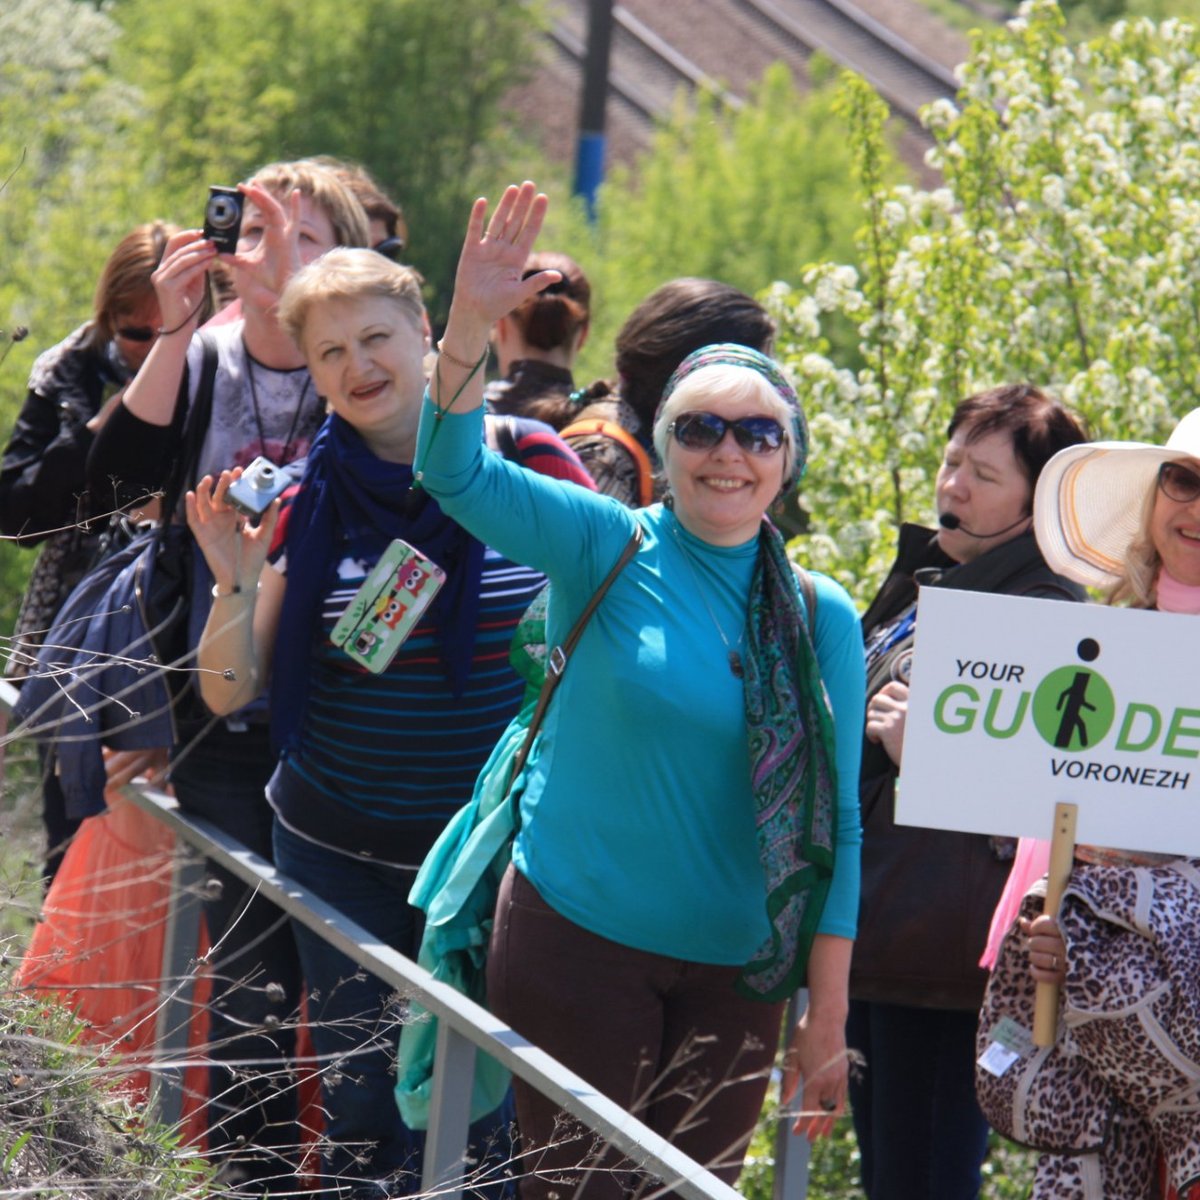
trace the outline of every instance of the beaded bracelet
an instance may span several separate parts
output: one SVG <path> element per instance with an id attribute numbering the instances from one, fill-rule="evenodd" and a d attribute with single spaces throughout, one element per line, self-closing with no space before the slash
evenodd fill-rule
<path id="1" fill-rule="evenodd" d="M 439 355 L 445 358 L 454 365 L 473 374 L 482 366 L 489 352 L 489 347 L 485 346 L 483 352 L 478 361 L 472 363 L 459 358 L 445 349 L 444 338 L 439 340 L 436 347 Z"/>

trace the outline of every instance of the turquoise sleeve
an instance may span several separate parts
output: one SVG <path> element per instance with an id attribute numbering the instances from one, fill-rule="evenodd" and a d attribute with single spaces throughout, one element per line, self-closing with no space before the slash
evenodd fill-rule
<path id="1" fill-rule="evenodd" d="M 859 777 L 863 727 L 865 718 L 865 660 L 860 619 L 849 595 L 832 579 L 813 573 L 817 596 L 816 652 L 834 716 L 838 786 L 837 805 L 837 850 L 832 884 L 818 929 L 819 933 L 855 938 L 859 905 L 861 830 L 859 799 Z"/>
<path id="2" fill-rule="evenodd" d="M 629 539 L 635 523 L 631 512 L 617 500 L 523 468 L 483 449 L 483 408 L 461 413 L 440 413 L 425 391 L 414 462 L 418 480 L 443 509 L 474 536 L 507 557 L 544 573 L 554 583 L 556 602 L 572 613 L 586 603 Z"/>

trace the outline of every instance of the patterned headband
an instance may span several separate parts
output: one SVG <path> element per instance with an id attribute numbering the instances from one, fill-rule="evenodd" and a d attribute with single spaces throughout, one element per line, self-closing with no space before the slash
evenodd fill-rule
<path id="1" fill-rule="evenodd" d="M 726 365 L 752 370 L 764 378 L 792 412 L 792 427 L 794 450 L 791 483 L 795 483 L 804 475 L 809 449 L 808 429 L 798 395 L 774 361 L 757 350 L 735 343 L 717 343 L 702 347 L 688 355 L 679 365 L 666 384 L 658 411 L 684 380 L 697 371 L 708 367 Z"/>

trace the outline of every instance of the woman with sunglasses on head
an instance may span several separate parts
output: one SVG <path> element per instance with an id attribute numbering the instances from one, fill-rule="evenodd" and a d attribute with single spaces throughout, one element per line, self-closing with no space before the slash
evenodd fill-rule
<path id="1" fill-rule="evenodd" d="M 863 686 L 860 628 L 851 600 L 835 582 L 814 577 L 815 613 L 807 603 L 766 510 L 802 475 L 809 442 L 797 395 L 770 359 L 741 345 L 718 344 L 689 355 L 668 382 L 653 430 L 672 498 L 635 513 L 615 500 L 530 475 L 480 451 L 481 367 L 494 322 L 557 278 L 557 272 L 522 278 L 547 202 L 529 183 L 507 189 L 485 229 L 486 200 L 472 208 L 445 335 L 422 415 L 415 465 L 421 485 L 475 535 L 550 576 L 549 642 L 560 642 L 636 532 L 643 540 L 585 628 L 521 779 L 520 828 L 498 903 L 488 962 L 488 1001 L 501 1018 L 725 1179 L 736 1180 L 774 1061 L 785 1000 L 807 979 L 809 1006 L 788 1040 L 787 1092 L 802 1079 L 800 1127 L 812 1136 L 829 1130 L 844 1105 L 846 980 L 857 907 L 858 831 L 856 788 Z M 548 1195 L 588 1157 L 590 1139 L 565 1138 L 555 1106 L 518 1081 L 515 1085 L 520 1132 L 534 1153 L 520 1187 L 527 1198 Z M 604 1154 L 581 1186 L 586 1196 L 621 1196 L 633 1185 L 619 1160 Z"/>
<path id="2" fill-rule="evenodd" d="M 91 319 L 36 359 L 29 380 L 27 396 L 0 461 L 0 532 L 24 545 L 41 545 L 15 629 L 24 650 L 34 654 L 45 630 L 96 554 L 107 520 L 84 524 L 96 511 L 86 496 L 86 461 L 93 439 L 149 353 L 162 320 L 151 277 L 177 227 L 157 221 L 138 226 L 123 238 L 109 257 L 97 282 Z M 44 814 L 48 838 L 47 879 L 52 879 L 62 858 L 63 845 L 80 823 L 66 816 L 62 794 L 55 777 L 45 777 Z M 23 677 L 30 660 L 25 653 L 8 658 L 6 675 Z"/>
<path id="3" fill-rule="evenodd" d="M 401 207 L 382 187 L 368 169 L 359 163 L 326 155 L 316 155 L 305 161 L 332 172 L 358 199 L 368 219 L 368 246 L 391 261 L 399 263 L 403 262 L 408 244 L 409 232 L 406 218 Z"/>
<path id="4" fill-rule="evenodd" d="M 1057 919 L 1042 914 L 1044 886 L 1031 890 L 998 952 L 1000 972 L 1028 961 L 1031 980 L 1061 986 L 1058 1029 L 1069 1034 L 1068 1058 L 1072 1092 L 1099 1104 L 1107 1129 L 1099 1152 L 1042 1155 L 1037 1162 L 1033 1200 L 1102 1200 L 1170 1194 L 1180 1200 L 1200 1198 L 1200 985 L 1196 971 L 1196 948 L 1200 943 L 1200 860 L 1177 855 L 1079 845 Z M 1037 487 L 1033 515 L 1036 536 L 1048 563 L 1069 578 L 1107 593 L 1108 602 L 1171 613 L 1200 614 L 1200 408 L 1183 417 L 1164 446 L 1130 442 L 1101 442 L 1064 449 L 1049 462 Z M 1078 1108 L 1068 1115 L 1078 1125 L 1082 1114 Z"/>
<path id="5" fill-rule="evenodd" d="M 975 1100 L 973 1072 L 975 1021 L 987 976 L 978 964 L 990 917 L 1008 873 L 1012 843 L 979 835 L 896 825 L 892 816 L 901 759 L 918 590 L 922 586 L 1078 600 L 1083 592 L 1046 565 L 1032 535 L 1032 496 L 1041 469 L 1057 450 L 1086 440 L 1079 422 L 1058 402 L 1030 385 L 1008 385 L 963 399 L 953 413 L 936 485 L 938 529 L 902 526 L 896 562 L 863 619 L 866 643 L 868 704 L 860 790 L 863 830 L 861 927 L 851 967 L 849 1042 L 867 1061 L 851 1079 L 850 1094 L 865 1193 L 872 1200 L 966 1200 L 977 1195 L 989 1128 Z"/>

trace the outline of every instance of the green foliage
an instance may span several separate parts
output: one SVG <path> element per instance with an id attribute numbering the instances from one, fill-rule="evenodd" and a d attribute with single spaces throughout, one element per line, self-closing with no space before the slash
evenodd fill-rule
<path id="1" fill-rule="evenodd" d="M 810 1149 L 807 1195 L 822 1200 L 860 1200 L 863 1195 L 860 1182 L 861 1161 L 851 1119 L 848 1115 L 838 1120 L 831 1136 L 818 1139 Z M 1030 1194 L 1036 1157 L 1035 1153 L 1013 1145 L 993 1133 L 982 1170 L 983 1182 L 979 1200 L 1022 1200 Z M 772 1200 L 775 1168 L 775 1143 L 779 1114 L 773 1085 L 751 1143 L 737 1189 L 748 1200 Z"/>
<path id="2" fill-rule="evenodd" d="M 594 307 L 591 337 L 578 373 L 582 379 L 611 375 L 614 334 L 635 306 L 660 284 L 680 276 L 714 277 L 755 295 L 773 280 L 798 281 L 811 262 L 854 254 L 853 234 L 861 219 L 854 207 L 846 124 L 834 114 L 835 92 L 827 85 L 802 95 L 784 65 L 770 67 L 743 108 L 734 111 L 713 94 L 701 94 L 690 108 L 681 97 L 673 116 L 657 133 L 651 148 L 632 170 L 617 169 L 599 193 L 597 224 L 588 228 L 578 206 L 554 205 L 541 246 L 565 249 L 580 261 L 592 282 Z M 891 182 L 901 174 L 893 158 L 880 146 L 880 178 Z"/>
<path id="3" fill-rule="evenodd" d="M 114 80 L 108 64 L 120 31 L 105 8 L 66 0 L 13 0 L 0 8 L 0 128 L 6 132 L 0 148 L 0 238 L 0 424 L 6 433 L 24 396 L 24 386 L 34 357 L 88 317 L 96 276 L 113 245 L 141 216 L 131 219 L 128 198 L 139 174 L 127 153 L 121 134 L 140 115 L 133 90 Z M 33 555 L 6 542 L 0 544 L 0 629 L 10 630 Z M 30 331 L 24 340 L 14 344 L 12 333 L 21 326 Z"/>
<path id="4" fill-rule="evenodd" d="M 5 331 L 0 350 L 8 349 L 7 335 L 19 324 L 30 328 L 30 337 L 6 358 L 1 386 L 6 397 L 20 391 L 35 352 L 58 339 L 87 316 L 96 275 L 112 245 L 129 228 L 112 192 L 132 163 L 121 158 L 120 133 L 138 112 L 131 90 L 113 81 L 107 63 L 119 32 L 106 10 L 68 0 L 15 0 L 0 9 L 0 126 L 7 134 L 0 144 L 0 179 L 9 181 L 0 196 L 0 329 Z"/>
<path id="5" fill-rule="evenodd" d="M 946 186 L 932 191 L 880 185 L 874 164 L 883 120 L 882 104 L 859 79 L 847 79 L 841 106 L 855 130 L 853 142 L 867 223 L 857 242 L 861 270 L 828 262 L 808 272 L 801 289 L 775 291 L 776 312 L 787 329 L 779 348 L 805 387 L 816 449 L 803 492 L 812 520 L 803 553 L 811 564 L 831 571 L 865 600 L 873 593 L 891 557 L 897 521 L 926 519 L 932 512 L 932 484 L 950 411 L 959 399 L 986 386 L 1022 379 L 1054 389 L 1088 418 L 1097 436 L 1161 439 L 1180 415 L 1200 402 L 1200 172 L 1200 42 L 1192 26 L 1130 21 L 1085 44 L 1069 44 L 1059 9 L 1049 0 L 1033 0 L 1010 25 L 976 39 L 957 102 L 938 101 L 925 114 Z M 850 320 L 858 332 L 860 361 L 828 350 L 829 319 Z"/>
<path id="6" fill-rule="evenodd" d="M 260 0 L 250 21 L 244 9 L 218 0 L 195 0 L 185 5 L 162 4 L 157 0 L 122 0 L 115 11 L 126 32 L 119 47 L 119 70 L 140 87 L 153 120 L 138 131 L 145 159 L 173 206 L 197 223 L 207 184 L 239 180 L 267 161 L 322 153 L 363 162 L 404 208 L 410 225 L 412 261 L 427 276 L 435 321 L 447 305 L 465 214 L 475 194 L 494 184 L 513 139 L 503 136 L 499 100 L 530 68 L 541 23 L 540 5 L 529 2 L 497 4 L 490 0 L 366 0 L 353 4 L 314 3 L 310 0 Z"/>

